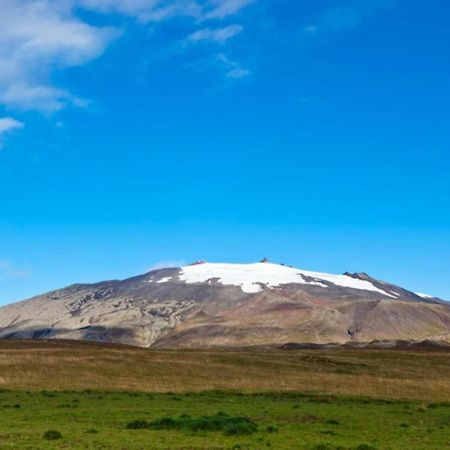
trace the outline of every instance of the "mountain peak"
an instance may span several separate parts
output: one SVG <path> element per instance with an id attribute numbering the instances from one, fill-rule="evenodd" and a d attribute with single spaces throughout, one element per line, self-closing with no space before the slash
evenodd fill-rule
<path id="1" fill-rule="evenodd" d="M 403 288 L 373 279 L 365 273 L 337 275 L 310 271 L 273 263 L 266 259 L 259 262 L 244 264 L 216 263 L 201 261 L 179 268 L 172 267 L 152 271 L 144 275 L 120 281 L 110 281 L 91 284 L 79 284 L 38 296 L 30 300 L 0 308 L 0 338 L 53 338 L 98 340 L 144 346 L 184 346 L 189 347 L 267 345 L 280 345 L 290 342 L 324 343 L 367 342 L 376 339 L 410 339 L 421 340 L 430 338 L 450 341 L 450 305 L 435 299 L 421 297 Z"/>
<path id="2" fill-rule="evenodd" d="M 221 284 L 238 286 L 246 293 L 256 293 L 262 291 L 264 287 L 275 288 L 291 284 L 316 286 L 327 289 L 334 286 L 378 293 L 386 297 L 397 298 L 393 295 L 376 286 L 373 279 L 364 279 L 353 276 L 343 275 L 337 275 L 310 271 L 273 263 L 266 261 L 248 264 L 212 263 L 196 264 L 182 267 L 179 279 L 189 284 L 198 283 L 203 283 L 215 280 Z"/>
<path id="3" fill-rule="evenodd" d="M 188 266 L 193 266 L 206 264 L 206 261 L 202 260 L 198 260 L 192 263 L 188 264 Z"/>
<path id="4" fill-rule="evenodd" d="M 354 272 L 356 273 L 345 272 L 344 275 L 347 276 L 357 279 L 368 281 L 378 281 L 376 280 L 368 274 L 364 272 Z"/>

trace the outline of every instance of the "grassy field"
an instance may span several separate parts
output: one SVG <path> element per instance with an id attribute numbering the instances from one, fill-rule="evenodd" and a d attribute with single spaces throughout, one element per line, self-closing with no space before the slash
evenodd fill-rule
<path id="1" fill-rule="evenodd" d="M 450 449 L 450 403 L 431 403 L 400 401 L 389 401 L 289 393 L 240 394 L 227 392 L 215 392 L 186 394 L 108 393 L 91 391 L 73 392 L 44 392 L 5 391 L 0 394 L 0 449 L 200 449 L 309 449 L 313 450 L 340 449 L 364 450 L 377 449 Z M 53 431 L 59 439 L 48 440 L 47 431 Z"/>
<path id="2" fill-rule="evenodd" d="M 372 398 L 409 399 L 431 401 L 450 401 L 450 352 L 441 351 L 353 350 L 301 351 L 264 350 L 252 351 L 225 351 L 153 350 L 111 345 L 106 346 L 87 343 L 55 342 L 0 341 L 0 389 L 51 390 L 69 390 L 98 389 L 116 391 L 166 392 L 194 392 L 212 390 L 236 390 L 247 392 L 286 391 L 326 393 L 336 395 L 367 396 Z"/>
<path id="3" fill-rule="evenodd" d="M 264 448 L 317 450 L 346 449 L 352 450 L 389 449 L 450 449 L 450 353 L 443 351 L 347 350 L 307 351 L 154 351 L 126 347 L 64 342 L 0 342 L 0 449 L 260 449 Z"/>

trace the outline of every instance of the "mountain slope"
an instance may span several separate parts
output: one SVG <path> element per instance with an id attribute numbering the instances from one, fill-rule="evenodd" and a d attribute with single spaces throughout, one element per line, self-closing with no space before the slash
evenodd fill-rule
<path id="1" fill-rule="evenodd" d="M 293 342 L 310 343 L 324 343 L 369 342 L 373 340 L 439 340 L 450 341 L 450 304 L 428 296 L 420 295 L 394 285 L 377 280 L 364 273 L 336 275 L 307 271 L 267 262 L 252 264 L 215 264 L 199 262 L 185 267 L 162 269 L 122 281 L 110 281 L 94 284 L 78 284 L 0 308 L 0 338 L 52 338 L 85 339 L 123 343 L 140 346 L 177 347 L 280 345 Z"/>

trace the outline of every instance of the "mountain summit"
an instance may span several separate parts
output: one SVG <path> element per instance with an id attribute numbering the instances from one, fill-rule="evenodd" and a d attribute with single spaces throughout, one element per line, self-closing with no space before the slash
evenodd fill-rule
<path id="1" fill-rule="evenodd" d="M 348 273 L 337 275 L 303 270 L 270 262 L 265 258 L 261 262 L 250 264 L 211 263 L 200 261 L 184 267 L 160 269 L 126 280 L 74 285 L 0 308 L 0 338 L 49 338 L 82 339 L 124 343 L 146 347 L 192 347 L 281 345 L 291 343 L 331 343 L 342 344 L 350 342 L 366 343 L 376 340 L 431 340 L 450 341 L 450 304 L 424 294 L 418 294 L 403 288 L 375 279 L 365 273 Z"/>

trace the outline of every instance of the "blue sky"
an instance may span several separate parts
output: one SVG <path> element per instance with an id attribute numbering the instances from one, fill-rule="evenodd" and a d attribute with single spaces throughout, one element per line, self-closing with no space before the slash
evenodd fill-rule
<path id="1" fill-rule="evenodd" d="M 294 0 L 58 0 L 3 0 L 0 26 L 0 305 L 72 283 L 127 277 L 161 265 L 181 264 L 195 260 L 250 262 L 266 257 L 303 268 L 326 272 L 363 271 L 411 289 L 450 299 L 450 58 L 450 7 L 447 1 L 365 0 L 304 1 Z"/>

